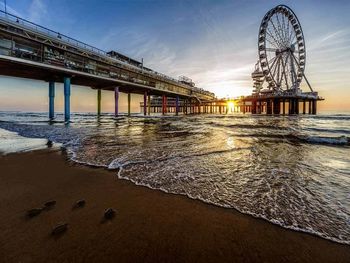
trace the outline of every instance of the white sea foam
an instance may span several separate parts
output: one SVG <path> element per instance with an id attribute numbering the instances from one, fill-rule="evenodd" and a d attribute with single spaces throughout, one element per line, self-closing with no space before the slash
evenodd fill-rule
<path id="1" fill-rule="evenodd" d="M 41 149 L 47 148 L 47 139 L 38 139 L 28 138 L 21 136 L 20 137 L 17 133 L 8 131 L 3 129 L 0 129 L 0 153 L 5 154 L 13 153 L 18 152 L 24 152 Z"/>

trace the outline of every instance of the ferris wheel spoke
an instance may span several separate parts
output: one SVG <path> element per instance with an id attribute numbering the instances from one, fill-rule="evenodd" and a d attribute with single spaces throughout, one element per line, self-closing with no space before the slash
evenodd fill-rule
<path id="1" fill-rule="evenodd" d="M 274 40 L 277 45 L 278 46 L 274 45 L 274 46 L 278 48 L 281 48 L 282 47 L 280 41 L 277 40 L 273 35 L 271 31 L 267 28 L 267 30 L 266 31 L 269 36 Z"/>
<path id="2" fill-rule="evenodd" d="M 291 72 L 293 83 L 296 83 L 297 79 L 296 69 L 294 60 L 293 59 L 292 57 L 290 60 Z M 288 52 L 289 56 L 293 56 L 291 52 Z"/>
<path id="3" fill-rule="evenodd" d="M 289 87 L 286 74 L 287 70 L 286 72 L 286 62 L 288 58 L 288 57 L 287 55 L 286 60 L 285 62 L 282 58 L 283 73 L 285 82 L 287 89 L 289 89 Z"/>
<path id="4" fill-rule="evenodd" d="M 280 58 L 278 62 L 277 78 L 277 86 L 280 87 L 281 87 L 282 74 L 281 69 L 281 64 L 282 56 L 280 56 Z"/>
<path id="5" fill-rule="evenodd" d="M 280 31 L 283 45 L 285 45 L 285 39 L 284 32 L 281 25 L 279 18 L 279 14 L 277 12 L 276 16 L 277 22 L 278 26 L 277 24 L 279 31 Z"/>
<path id="6" fill-rule="evenodd" d="M 275 81 L 275 75 L 277 67 L 277 65 L 279 61 L 280 57 L 279 55 L 275 61 L 276 62 L 274 66 L 273 73 L 271 74 L 274 81 Z M 272 71 L 272 68 L 271 69 Z"/>
<path id="7" fill-rule="evenodd" d="M 293 44 L 290 45 L 294 45 L 297 44 L 297 41 L 294 42 L 295 39 L 296 41 L 296 36 L 294 33 L 292 40 L 289 42 Z"/>
<path id="8" fill-rule="evenodd" d="M 268 42 L 276 48 L 279 49 L 280 47 L 278 46 L 279 44 L 278 40 L 277 42 L 276 40 L 273 36 L 269 31 L 269 30 L 266 31 L 267 35 L 269 35 L 274 41 L 275 42 L 270 41 L 272 40 L 268 38 L 265 38 Z"/>
<path id="9" fill-rule="evenodd" d="M 288 19 L 287 20 L 287 25 L 286 40 L 287 44 L 288 43 L 290 32 L 290 23 Z"/>
<path id="10" fill-rule="evenodd" d="M 277 35 L 278 35 L 281 40 L 282 38 L 279 32 L 276 28 L 274 24 L 272 19 L 270 20 L 274 30 L 276 34 Z"/>
<path id="11" fill-rule="evenodd" d="M 278 57 L 276 56 L 274 57 L 268 61 L 269 62 L 267 63 L 273 65 L 271 64 L 272 62 L 273 61 Z"/>
<path id="12" fill-rule="evenodd" d="M 288 43 L 292 43 L 293 38 L 294 40 L 295 34 L 293 30 L 292 30 L 290 34 L 288 39 Z"/>
<path id="13" fill-rule="evenodd" d="M 287 38 L 288 32 L 286 30 L 285 20 L 285 16 L 283 14 L 282 16 L 282 23 L 284 35 L 284 40 L 286 45 L 287 43 Z"/>
<path id="14" fill-rule="evenodd" d="M 273 48 L 265 48 L 266 51 L 273 52 L 275 52 L 279 49 Z"/>

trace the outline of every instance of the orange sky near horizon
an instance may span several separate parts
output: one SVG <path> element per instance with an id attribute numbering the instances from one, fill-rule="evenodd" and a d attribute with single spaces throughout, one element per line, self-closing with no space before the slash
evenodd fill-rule
<path id="1" fill-rule="evenodd" d="M 5 84 L 0 87 L 1 100 L 0 111 L 35 111 L 44 112 L 48 111 L 48 82 L 16 78 L 0 76 L 0 80 Z M 72 85 L 71 96 L 71 112 L 96 112 L 97 104 L 97 91 L 87 87 Z M 329 90 L 324 90 L 318 94 L 327 100 L 318 103 L 318 112 L 329 111 L 345 112 L 350 111 L 350 93 L 345 93 L 340 101 L 339 95 Z M 102 91 L 102 112 L 114 113 L 114 93 L 111 91 Z M 63 88 L 63 83 L 56 83 L 55 112 L 63 112 L 64 107 Z M 143 101 L 143 95 L 132 94 L 131 105 L 131 111 L 135 113 L 140 112 L 139 103 Z M 127 95 L 120 92 L 119 108 L 121 112 L 127 112 Z M 243 89 L 248 95 L 252 90 Z"/>

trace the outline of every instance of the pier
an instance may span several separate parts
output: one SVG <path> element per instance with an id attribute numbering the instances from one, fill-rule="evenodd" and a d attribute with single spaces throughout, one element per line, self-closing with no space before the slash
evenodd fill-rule
<path id="1" fill-rule="evenodd" d="M 196 87 L 193 82 L 188 82 L 188 78 L 175 79 L 153 70 L 144 66 L 142 61 L 138 61 L 113 50 L 107 52 L 82 42 L 11 14 L 0 11 L 0 69 L 1 75 L 46 81 L 48 85 L 49 105 L 49 115 L 50 119 L 54 118 L 55 83 L 59 82 L 64 84 L 64 110 L 65 122 L 70 120 L 70 97 L 72 84 L 86 86 L 96 90 L 97 104 L 97 114 L 101 114 L 101 90 L 108 90 L 114 92 L 115 104 L 115 115 L 118 116 L 119 112 L 118 102 L 119 92 L 128 93 L 128 115 L 130 115 L 131 94 L 143 94 L 145 101 L 154 95 L 161 96 L 166 99 L 171 97 L 177 101 L 190 101 L 210 100 L 215 98 L 215 94 Z"/>

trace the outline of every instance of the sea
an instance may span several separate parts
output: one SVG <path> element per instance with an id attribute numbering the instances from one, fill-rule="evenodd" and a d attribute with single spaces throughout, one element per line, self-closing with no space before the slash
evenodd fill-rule
<path id="1" fill-rule="evenodd" d="M 57 114 L 56 121 L 49 122 L 46 113 L 21 112 L 0 112 L 0 153 L 5 154 L 54 147 L 62 147 L 72 161 L 85 165 L 103 167 L 112 171 L 117 178 L 129 180 L 136 184 L 170 193 L 182 195 L 218 206 L 236 210 L 245 214 L 260 218 L 289 229 L 310 233 L 339 243 L 350 244 L 350 113 L 289 116 L 274 116 L 242 114 L 170 116 L 121 116 L 116 118 L 111 114 L 104 114 L 98 118 L 96 114 L 82 113 L 74 113 L 69 124 L 63 123 L 63 114 Z"/>

